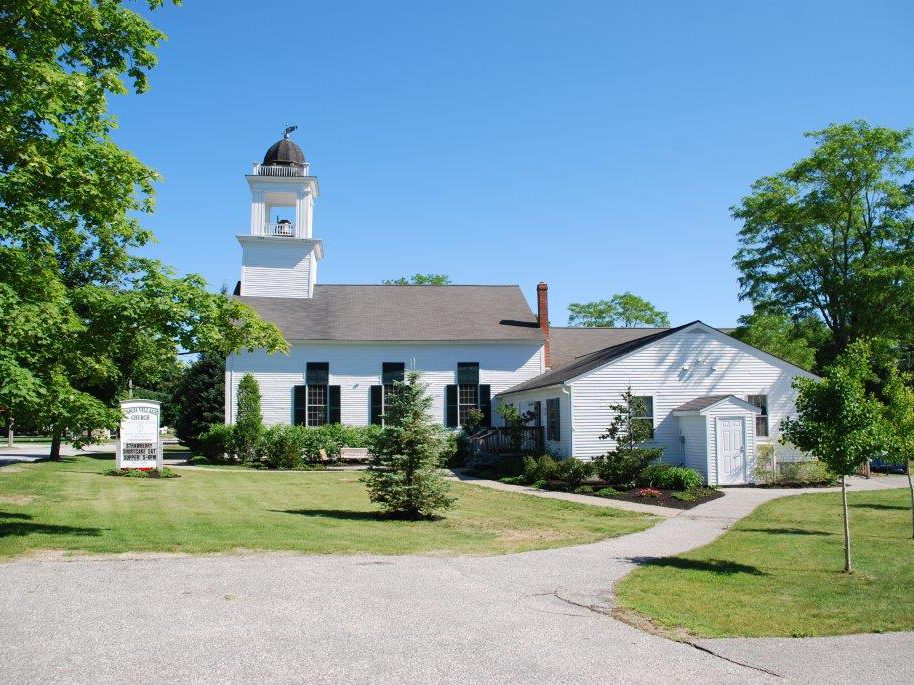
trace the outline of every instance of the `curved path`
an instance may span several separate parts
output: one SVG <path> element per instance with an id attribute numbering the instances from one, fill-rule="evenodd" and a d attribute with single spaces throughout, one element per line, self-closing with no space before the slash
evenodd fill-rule
<path id="1" fill-rule="evenodd" d="M 0 565 L 0 681 L 134 681 L 481 682 L 656 682 L 687 681 L 720 682 L 827 681 L 909 682 L 914 671 L 914 639 L 908 634 L 793 640 L 711 640 L 694 647 L 642 632 L 604 615 L 611 604 L 610 587 L 645 557 L 671 555 L 709 542 L 763 501 L 799 491 L 731 490 L 726 496 L 671 518 L 646 531 L 585 546 L 494 557 L 417 557 L 259 555 L 15 561 Z M 898 486 L 900 480 L 888 478 L 854 483 L 855 489 Z"/>

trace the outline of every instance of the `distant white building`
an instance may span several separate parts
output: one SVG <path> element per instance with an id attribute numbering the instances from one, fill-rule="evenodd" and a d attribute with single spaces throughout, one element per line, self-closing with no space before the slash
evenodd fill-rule
<path id="1" fill-rule="evenodd" d="M 612 446 L 599 437 L 613 418 L 609 409 L 629 384 L 649 409 L 643 419 L 652 421 L 655 445 L 664 449 L 664 462 L 692 465 L 712 483 L 728 484 L 749 482 L 757 443 L 775 441 L 780 420 L 794 411 L 793 377 L 811 374 L 699 322 L 669 329 L 581 329 L 549 327 L 547 284 L 537 286 L 537 315 L 532 312 L 518 286 L 449 285 L 445 286 L 318 285 L 317 264 L 324 257 L 322 241 L 313 237 L 313 206 L 319 187 L 300 148 L 285 134 L 246 177 L 252 194 L 250 233 L 237 236 L 243 250 L 241 278 L 234 295 L 280 328 L 292 348 L 288 355 L 244 352 L 229 356 L 226 365 L 226 422 L 234 422 L 238 382 L 245 373 L 252 373 L 261 385 L 263 417 L 267 424 L 381 423 L 388 389 L 410 369 L 419 369 L 433 399 L 432 416 L 446 426 L 459 427 L 472 409 L 481 409 L 488 423 L 498 423 L 493 407 L 508 402 L 534 412 L 534 423 L 544 427 L 547 448 L 557 455 L 593 458 Z"/>

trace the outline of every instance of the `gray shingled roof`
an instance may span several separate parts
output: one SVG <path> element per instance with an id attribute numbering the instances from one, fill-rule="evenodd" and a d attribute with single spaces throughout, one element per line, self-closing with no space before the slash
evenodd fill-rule
<path id="1" fill-rule="evenodd" d="M 567 364 L 553 369 L 530 380 L 514 386 L 501 393 L 501 395 L 556 385 L 572 379 L 601 366 L 617 358 L 641 348 L 699 322 L 695 321 L 675 328 L 663 329 L 635 339 L 620 343 L 578 358 Z"/>
<path id="2" fill-rule="evenodd" d="M 590 328 L 552 327 L 550 334 L 551 365 L 555 368 L 561 367 L 579 357 L 613 346 L 667 330 L 666 328 Z"/>
<path id="3" fill-rule="evenodd" d="M 315 285 L 312 299 L 239 296 L 239 300 L 255 309 L 262 318 L 277 325 L 287 340 L 380 341 L 520 340 L 543 341 L 543 336 L 522 292 L 517 285 L 502 286 L 467 285 L 441 286 L 330 285 Z"/>
<path id="4" fill-rule="evenodd" d="M 692 411 L 700 411 L 729 397 L 731 395 L 725 394 L 721 395 L 712 395 L 699 397 L 689 401 L 681 405 L 674 410 L 679 412 Z"/>

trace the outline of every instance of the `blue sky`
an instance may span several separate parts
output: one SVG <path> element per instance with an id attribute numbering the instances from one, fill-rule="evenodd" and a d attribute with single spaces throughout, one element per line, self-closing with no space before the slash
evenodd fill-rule
<path id="1" fill-rule="evenodd" d="M 325 240 L 319 283 L 370 283 L 417 272 L 447 272 L 456 283 L 518 283 L 533 304 L 537 281 L 549 282 L 552 324 L 565 324 L 567 305 L 631 290 L 669 312 L 674 325 L 699 318 L 713 325 L 730 325 L 751 307 L 740 300 L 732 261 L 738 227 L 728 213 L 757 177 L 780 170 L 809 151 L 802 132 L 857 118 L 897 128 L 913 125 L 914 2 L 460 2 L 342 2 L 187 0 L 184 6 L 153 13 L 154 22 L 167 33 L 149 94 L 111 101 L 121 123 L 116 139 L 163 175 L 155 214 L 146 220 L 159 242 L 147 251 L 185 272 L 202 273 L 214 288 L 237 281 L 241 252 L 234 235 L 249 231 L 249 194 L 243 176 L 290 122 L 322 188 L 315 210 L 315 237 Z"/>

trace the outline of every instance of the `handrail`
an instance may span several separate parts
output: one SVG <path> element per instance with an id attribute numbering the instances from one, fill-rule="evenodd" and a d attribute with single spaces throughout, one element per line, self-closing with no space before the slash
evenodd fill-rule
<path id="1" fill-rule="evenodd" d="M 524 426 L 522 427 L 496 427 L 488 428 L 467 436 L 471 452 L 475 455 L 532 454 L 542 454 L 544 450 L 544 430 L 542 426 Z"/>
<path id="2" fill-rule="evenodd" d="M 265 165 L 258 163 L 254 163 L 252 169 L 252 175 L 267 176 L 296 177 L 304 177 L 309 175 L 309 164 L 306 163 L 300 166 L 294 165 Z"/>

